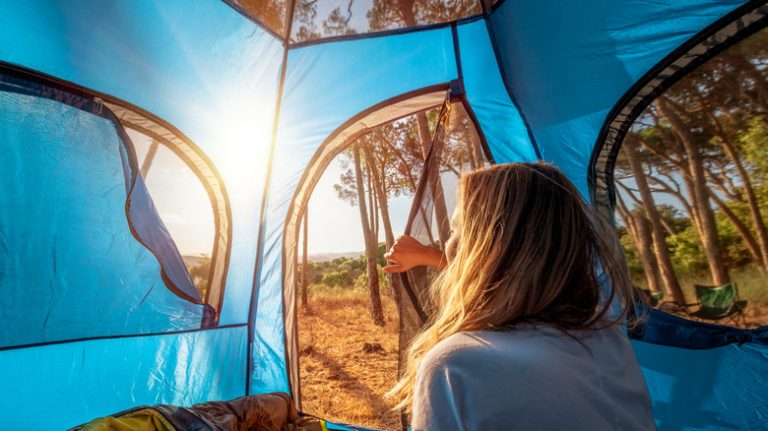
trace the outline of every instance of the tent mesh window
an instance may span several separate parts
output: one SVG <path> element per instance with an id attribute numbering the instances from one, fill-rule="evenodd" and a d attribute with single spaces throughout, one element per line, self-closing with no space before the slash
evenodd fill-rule
<path id="1" fill-rule="evenodd" d="M 473 122 L 461 101 L 439 105 L 366 129 L 351 139 L 335 153 L 334 167 L 324 174 L 336 177 L 320 179 L 317 184 L 327 186 L 332 183 L 338 198 L 347 204 L 365 209 L 363 234 L 372 237 L 373 255 L 362 251 L 353 256 L 319 258 L 304 246 L 314 233 L 305 226 L 318 226 L 312 222 L 313 208 L 330 203 L 310 199 L 301 210 L 297 239 L 292 245 L 295 264 L 289 265 L 298 304 L 297 345 L 302 410 L 317 415 L 374 427 L 392 429 L 400 426 L 401 420 L 383 396 L 398 379 L 402 351 L 423 323 L 424 293 L 433 274 L 432 270 L 421 269 L 405 274 L 385 274 L 380 270 L 386 264 L 382 255 L 404 229 L 425 245 L 441 248 L 450 234 L 448 219 L 455 205 L 458 179 L 463 172 L 489 165 Z M 372 275 L 377 281 L 371 284 Z"/>
<path id="2" fill-rule="evenodd" d="M 230 201 L 222 177 L 212 162 L 200 148 L 181 132 L 162 120 L 142 110 L 115 101 L 104 104 L 116 115 L 131 141 L 136 153 L 138 169 L 161 219 L 178 247 L 186 269 L 199 294 L 200 302 L 206 304 L 206 327 L 217 323 L 223 301 L 232 242 L 232 219 Z"/>
<path id="3" fill-rule="evenodd" d="M 478 0 L 329 0 L 325 1 L 307 0 L 296 0 L 290 42 L 305 42 L 335 36 L 354 35 L 447 22 L 482 13 L 482 8 Z"/>
<path id="4" fill-rule="evenodd" d="M 253 18 L 275 34 L 283 38 L 287 29 L 285 29 L 286 16 L 290 0 L 224 0 L 235 8 L 241 10 L 247 15 Z"/>
<path id="5" fill-rule="evenodd" d="M 768 122 L 768 30 L 761 30 L 718 54 L 689 73 L 653 100 L 633 123 L 624 139 L 616 162 L 615 179 L 616 217 L 621 240 L 635 282 L 651 302 L 663 309 L 690 319 L 750 328 L 768 324 L 768 290 L 765 285 L 768 268 L 768 194 Z"/>
<path id="6" fill-rule="evenodd" d="M 444 250 L 444 246 L 451 234 L 450 219 L 455 208 L 458 195 L 459 178 L 465 172 L 489 166 L 490 157 L 484 152 L 480 137 L 463 104 L 459 102 L 444 105 L 442 112 L 434 111 L 435 126 L 430 147 L 425 149 L 425 159 L 420 175 L 420 182 L 415 195 L 405 232 L 423 244 Z M 428 299 L 428 288 L 438 272 L 434 268 L 419 267 L 402 274 L 397 284 L 402 294 L 400 313 L 400 367 L 403 367 L 405 348 L 434 311 Z"/>
<path id="7" fill-rule="evenodd" d="M 186 163 L 166 146 L 139 132 L 129 129 L 128 133 L 134 143 L 141 172 L 159 215 L 178 247 L 188 271 L 204 302 L 208 302 L 210 292 L 209 287 L 212 257 L 216 227 L 213 210 L 205 188 Z"/>
<path id="8" fill-rule="evenodd" d="M 206 311 L 200 296 L 189 278 L 180 254 L 156 210 L 140 174 L 133 143 L 115 114 L 103 100 L 25 71 L 4 67 L 0 72 L 0 141 L 4 176 L 0 186 L 2 198 L 0 224 L 3 245 L 0 252 L 0 270 L 4 294 L 0 298 L 0 306 L 6 324 L 0 332 L 1 347 L 57 342 L 75 339 L 117 336 L 199 328 Z"/>

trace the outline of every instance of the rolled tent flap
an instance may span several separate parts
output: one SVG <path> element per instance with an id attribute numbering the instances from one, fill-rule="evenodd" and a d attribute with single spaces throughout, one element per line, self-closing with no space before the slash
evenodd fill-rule
<path id="1" fill-rule="evenodd" d="M 232 217 L 230 200 L 222 176 L 202 150 L 179 130 L 146 112 L 134 107 L 130 107 L 114 102 L 104 101 L 105 106 L 111 110 L 125 128 L 139 133 L 164 146 L 179 158 L 195 175 L 205 189 L 213 212 L 214 226 L 214 237 L 212 251 L 210 258 L 211 266 L 204 301 L 211 306 L 213 310 L 221 310 L 224 290 L 231 251 L 232 235 Z"/>
<path id="2" fill-rule="evenodd" d="M 133 153 L 128 162 L 129 168 L 132 178 L 126 206 L 129 224 L 136 238 L 148 249 L 153 253 L 158 260 L 162 269 L 163 279 L 168 287 L 181 297 L 197 304 L 202 304 L 201 296 L 191 279 L 178 249 L 159 216 L 136 164 L 135 154 L 129 139 L 118 122 L 113 121 L 126 148 L 125 152 Z"/>

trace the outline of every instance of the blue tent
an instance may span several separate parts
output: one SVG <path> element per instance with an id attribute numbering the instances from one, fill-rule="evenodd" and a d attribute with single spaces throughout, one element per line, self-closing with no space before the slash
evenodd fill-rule
<path id="1" fill-rule="evenodd" d="M 762 0 L 590 0 L 412 1 L 414 14 L 387 23 L 349 22 L 343 34 L 313 22 L 303 0 L 164 0 L 0 0 L 0 317 L 0 401 L 3 429 L 63 429 L 134 406 L 160 403 L 184 405 L 275 391 L 294 392 L 297 385 L 295 293 L 287 280 L 297 218 L 294 211 L 332 158 L 360 131 L 441 104 L 448 96 L 462 102 L 472 117 L 495 163 L 543 159 L 555 163 L 602 212 L 613 213 L 613 166 L 622 139 L 639 113 L 662 91 L 715 54 L 768 25 L 768 8 Z M 650 391 L 659 430 L 768 429 L 768 327 L 749 331 L 695 323 L 654 311 L 633 342 Z M 136 156 L 134 132 L 163 144 L 188 165 L 204 186 L 211 203 L 215 232 L 209 283 L 204 295 L 197 290 L 149 193 Z M 452 6 L 450 18 L 427 13 L 431 3 Z M 319 2 L 327 10 L 347 7 L 347 1 Z M 358 1 L 368 9 L 398 2 Z"/>

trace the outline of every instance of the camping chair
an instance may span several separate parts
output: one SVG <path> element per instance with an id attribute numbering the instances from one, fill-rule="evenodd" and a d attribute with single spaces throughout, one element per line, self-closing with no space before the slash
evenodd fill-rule
<path id="1" fill-rule="evenodd" d="M 688 305 L 699 305 L 699 308 L 694 312 L 689 312 L 688 315 L 702 319 L 718 321 L 722 319 L 728 318 L 727 323 L 736 322 L 740 316 L 742 324 L 746 324 L 744 313 L 747 304 L 747 300 L 740 300 L 736 284 L 730 283 L 718 286 L 700 285 L 695 285 L 695 291 L 698 303 Z"/>

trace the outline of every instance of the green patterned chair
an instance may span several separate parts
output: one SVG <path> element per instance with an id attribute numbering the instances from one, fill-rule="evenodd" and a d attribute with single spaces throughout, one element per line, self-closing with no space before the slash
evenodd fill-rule
<path id="1" fill-rule="evenodd" d="M 701 319 L 719 321 L 728 318 L 727 323 L 734 322 L 738 322 L 739 317 L 744 324 L 744 310 L 747 304 L 747 300 L 740 300 L 735 282 L 718 286 L 702 285 L 695 285 L 695 291 L 698 303 L 691 305 L 697 305 L 700 307 L 694 312 L 689 313 L 690 315 Z"/>

